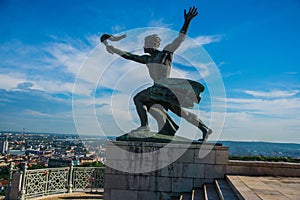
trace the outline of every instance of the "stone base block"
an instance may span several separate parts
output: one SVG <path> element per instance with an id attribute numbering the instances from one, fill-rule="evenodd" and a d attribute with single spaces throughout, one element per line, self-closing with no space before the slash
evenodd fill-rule
<path id="1" fill-rule="evenodd" d="M 165 143 L 158 143 L 134 141 L 108 141 L 107 146 L 107 165 L 105 173 L 104 200 L 121 200 L 125 199 L 140 200 L 168 200 L 175 196 L 179 196 L 181 192 L 189 192 L 196 187 L 200 187 L 205 183 L 211 182 L 216 178 L 221 178 L 225 176 L 226 169 L 226 165 L 228 161 L 228 148 L 207 143 L 205 144 L 199 143 L 195 144 Z"/>

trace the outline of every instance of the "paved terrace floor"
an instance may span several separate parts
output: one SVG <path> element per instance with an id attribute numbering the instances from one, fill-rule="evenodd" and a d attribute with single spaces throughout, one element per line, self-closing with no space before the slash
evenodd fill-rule
<path id="1" fill-rule="evenodd" d="M 296 177 L 258 177 L 252 176 L 254 177 L 248 176 L 227 176 L 230 181 L 236 188 L 239 192 L 245 199 L 254 200 L 300 200 L 300 177 L 294 178 Z"/>
<path id="2" fill-rule="evenodd" d="M 69 193 L 56 195 L 52 195 L 47 197 L 42 197 L 31 199 L 34 200 L 91 200 L 96 199 L 100 200 L 103 199 L 103 192 L 93 193 L 79 192 L 75 192 L 73 193 Z"/>
<path id="3" fill-rule="evenodd" d="M 235 176 L 227 175 L 228 178 L 242 196 L 247 200 L 299 200 L 300 194 L 300 177 L 269 177 L 261 176 L 263 177 L 251 176 Z M 57 195 L 53 195 L 46 197 L 42 197 L 36 198 L 33 200 L 65 200 L 69 199 L 78 200 L 103 199 L 103 192 L 97 193 L 73 192 L 75 193 L 69 193 Z"/>

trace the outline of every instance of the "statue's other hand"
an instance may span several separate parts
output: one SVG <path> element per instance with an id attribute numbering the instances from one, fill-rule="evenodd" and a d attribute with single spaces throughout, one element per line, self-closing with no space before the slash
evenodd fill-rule
<path id="1" fill-rule="evenodd" d="M 197 8 L 195 7 L 190 7 L 189 12 L 188 10 L 188 14 L 185 9 L 184 11 L 184 16 L 185 20 L 190 21 L 198 14 Z"/>

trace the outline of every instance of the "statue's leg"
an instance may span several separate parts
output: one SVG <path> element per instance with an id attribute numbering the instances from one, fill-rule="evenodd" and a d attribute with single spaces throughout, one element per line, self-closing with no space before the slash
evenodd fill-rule
<path id="1" fill-rule="evenodd" d="M 136 108 L 141 124 L 141 127 L 146 127 L 150 126 L 148 124 L 147 109 L 145 105 L 145 102 L 149 101 L 149 97 L 148 93 L 149 93 L 147 89 L 140 92 L 133 98 Z"/>
<path id="2" fill-rule="evenodd" d="M 205 125 L 194 113 L 191 113 L 175 105 L 171 105 L 169 108 L 172 112 L 188 121 L 190 123 L 197 127 L 202 131 L 203 135 L 203 140 L 204 142 L 207 138 L 212 132 L 212 130 Z"/>
<path id="3" fill-rule="evenodd" d="M 179 127 L 178 126 L 171 118 L 168 114 L 167 112 L 162 105 L 158 104 L 151 105 L 153 106 L 147 105 L 150 107 L 149 112 L 155 119 L 157 121 L 158 127 L 158 132 L 159 134 L 170 135 L 174 136 L 176 132 Z"/>
<path id="4" fill-rule="evenodd" d="M 166 123 L 162 130 L 160 131 L 163 133 L 168 131 L 169 129 L 174 130 L 174 134 L 175 136 L 175 132 L 179 129 L 179 127 L 172 119 L 167 113 L 165 110 L 167 118 Z"/>
<path id="5" fill-rule="evenodd" d="M 140 119 L 141 125 L 136 131 L 143 130 L 149 130 L 149 124 L 147 114 L 148 109 L 149 113 L 154 117 L 158 124 L 159 133 L 161 134 L 170 135 L 175 135 L 176 132 L 179 127 L 178 126 L 170 117 L 167 113 L 165 109 L 159 104 L 155 104 L 157 101 L 151 98 L 150 97 L 150 92 L 149 88 L 147 89 L 142 91 L 137 94 L 134 98 L 134 104 L 135 102 L 137 112 Z"/>

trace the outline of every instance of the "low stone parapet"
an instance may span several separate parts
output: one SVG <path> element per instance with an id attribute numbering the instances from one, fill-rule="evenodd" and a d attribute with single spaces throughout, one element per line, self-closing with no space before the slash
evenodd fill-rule
<path id="1" fill-rule="evenodd" d="M 238 175 L 259 176 L 274 176 L 293 177 L 300 177 L 300 164 L 296 163 L 276 162 L 253 161 L 236 161 L 230 160 L 226 168 L 226 174 L 231 175 Z"/>

